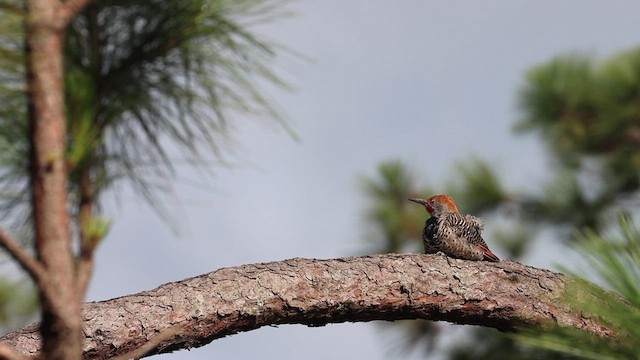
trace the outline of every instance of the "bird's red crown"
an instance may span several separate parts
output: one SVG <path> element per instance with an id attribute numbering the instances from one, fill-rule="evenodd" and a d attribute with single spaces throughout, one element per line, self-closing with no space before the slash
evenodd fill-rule
<path id="1" fill-rule="evenodd" d="M 427 200 L 427 204 L 428 203 L 432 201 L 438 202 L 445 205 L 451 212 L 459 212 L 459 211 L 455 202 L 451 196 L 444 194 L 440 194 L 442 195 L 435 195 L 431 197 Z"/>

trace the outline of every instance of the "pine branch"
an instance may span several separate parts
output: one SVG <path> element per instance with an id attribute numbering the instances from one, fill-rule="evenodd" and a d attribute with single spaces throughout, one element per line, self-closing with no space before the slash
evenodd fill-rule
<path id="1" fill-rule="evenodd" d="M 32 278 L 36 284 L 42 284 L 45 276 L 45 271 L 43 267 L 36 258 L 29 254 L 26 249 L 13 238 L 7 234 L 4 230 L 0 229 L 0 247 L 4 248 Z"/>
<path id="2" fill-rule="evenodd" d="M 94 182 L 91 175 L 91 171 L 89 167 L 84 166 L 80 171 L 80 200 L 78 206 L 80 248 L 79 254 L 76 261 L 76 281 L 78 297 L 82 301 L 86 294 L 94 269 L 94 252 L 97 241 L 94 240 L 96 235 L 92 225 L 94 218 L 93 212 L 95 200 Z"/>
<path id="3" fill-rule="evenodd" d="M 553 324 L 582 330 L 603 337 L 614 337 L 613 332 L 560 300 L 571 280 L 564 275 L 508 261 L 496 263 L 456 260 L 437 255 L 405 254 L 388 254 L 326 260 L 304 259 L 298 258 L 279 262 L 245 265 L 222 269 L 196 277 L 163 285 L 153 290 L 100 302 L 86 303 L 83 308 L 85 343 L 85 359 L 104 359 L 125 354 L 143 347 L 168 328 L 178 328 L 180 333 L 167 337 L 144 356 L 202 346 L 217 338 L 270 325 L 283 324 L 304 324 L 310 326 L 322 326 L 329 323 L 410 319 L 427 319 L 491 327 L 504 331 L 513 331 L 523 327 L 540 327 Z M 40 347 L 36 324 L 4 336 L 3 340 L 27 354 L 35 355 Z"/>
<path id="4" fill-rule="evenodd" d="M 83 255 L 85 254 L 80 254 L 76 261 L 76 276 L 77 288 L 76 290 L 78 298 L 82 301 L 86 295 L 93 272 L 94 268 L 94 263 L 93 256 Z"/>

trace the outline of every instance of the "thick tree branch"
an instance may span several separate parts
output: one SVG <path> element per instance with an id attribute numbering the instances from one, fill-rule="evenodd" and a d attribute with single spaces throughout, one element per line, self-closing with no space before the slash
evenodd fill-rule
<path id="1" fill-rule="evenodd" d="M 0 247 L 4 248 L 32 278 L 37 284 L 42 284 L 44 279 L 45 271 L 42 265 L 38 262 L 36 258 L 29 254 L 26 249 L 13 238 L 7 234 L 4 230 L 0 229 Z"/>
<path id="2" fill-rule="evenodd" d="M 615 336 L 610 330 L 572 310 L 560 300 L 570 280 L 561 274 L 508 261 L 498 263 L 463 261 L 436 255 L 409 254 L 403 255 L 388 254 L 327 260 L 298 259 L 220 269 L 211 273 L 161 286 L 153 290 L 101 302 L 84 304 L 85 359 L 104 359 L 123 354 L 144 346 L 169 328 L 181 329 L 179 333 L 161 342 L 147 354 L 161 353 L 201 346 L 221 337 L 273 324 L 302 324 L 320 326 L 331 323 L 380 320 L 421 319 L 442 320 L 462 324 L 474 324 L 510 331 L 522 326 L 541 326 L 552 324 L 581 329 L 600 336 Z M 24 354 L 37 355 L 39 344 L 36 324 L 2 337 Z"/>

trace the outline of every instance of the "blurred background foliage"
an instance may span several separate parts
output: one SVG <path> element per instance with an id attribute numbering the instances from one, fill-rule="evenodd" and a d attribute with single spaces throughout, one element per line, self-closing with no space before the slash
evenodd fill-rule
<path id="1" fill-rule="evenodd" d="M 525 331 L 514 338 L 531 347 L 559 352 L 577 358 L 600 359 L 637 359 L 640 352 L 640 329 L 637 325 L 640 319 L 640 232 L 630 213 L 621 212 L 616 222 L 606 230 L 606 235 L 601 235 L 589 229 L 579 233 L 573 246 L 585 260 L 585 264 L 574 270 L 563 268 L 564 273 L 573 275 L 577 280 L 569 287 L 564 300 L 580 311 L 585 317 L 599 319 L 603 325 L 615 332 L 618 336 L 615 340 L 595 338 L 577 330 L 557 328 L 547 332 Z M 597 283 L 602 284 L 613 291 L 606 290 L 588 281 L 589 278 Z"/>
<path id="2" fill-rule="evenodd" d="M 560 56 L 530 70 L 518 95 L 521 117 L 514 126 L 517 134 L 536 134 L 543 143 L 551 158 L 548 183 L 540 184 L 537 191 L 512 189 L 502 182 L 501 177 L 488 160 L 475 158 L 456 164 L 454 177 L 445 182 L 445 186 L 424 185 L 417 180 L 411 167 L 396 159 L 380 164 L 375 175 L 360 180 L 369 204 L 366 213 L 371 252 L 389 252 L 422 251 L 421 230 L 428 215 L 423 209 L 405 200 L 409 197 L 426 197 L 439 193 L 449 193 L 455 198 L 462 212 L 486 217 L 491 226 L 485 237 L 506 258 L 522 260 L 544 231 L 578 251 L 588 262 L 588 268 L 571 274 L 581 278 L 572 291 L 594 293 L 604 301 L 596 304 L 580 302 L 580 298 L 569 296 L 565 300 L 607 321 L 625 340 L 619 343 L 596 341 L 583 334 L 560 329 L 542 334 L 533 332 L 516 339 L 485 328 L 471 328 L 466 339 L 446 346 L 447 357 L 451 359 L 545 359 L 581 357 L 596 358 L 637 358 L 640 335 L 637 327 L 640 310 L 640 258 L 639 253 L 640 235 L 630 217 L 615 223 L 615 214 L 633 211 L 638 208 L 640 177 L 640 49 L 633 49 L 604 60 L 578 54 Z M 441 327 L 450 325 L 425 322 L 420 325 L 392 324 L 406 333 L 406 345 L 431 350 Z M 616 293 L 599 291 L 587 281 L 595 281 Z M 629 306 L 620 307 L 605 306 L 621 301 Z M 621 232 L 622 240 L 615 238 Z"/>
<path id="3" fill-rule="evenodd" d="M 286 49 L 258 38 L 249 30 L 250 26 L 285 16 L 280 1 L 262 0 L 227 1 L 223 0 L 153 0 L 138 2 L 119 0 L 95 0 L 73 21 L 67 32 L 65 52 L 65 92 L 67 111 L 70 206 L 73 216 L 73 226 L 80 248 L 87 247 L 92 251 L 98 241 L 107 233 L 110 222 L 102 217 L 100 203 L 108 189 L 113 196 L 115 187 L 126 182 L 161 215 L 170 226 L 178 226 L 162 201 L 176 174 L 175 167 L 185 165 L 208 171 L 212 164 L 224 163 L 224 152 L 232 146 L 233 119 L 246 115 L 276 123 L 294 135 L 265 95 L 264 88 L 275 87 L 287 89 L 287 85 L 276 72 L 273 60 Z M 0 0 L 0 139 L 0 212 L 4 226 L 27 243 L 30 239 L 30 192 L 28 180 L 29 141 L 28 134 L 24 33 L 25 0 Z M 0 297 L 4 306 L 21 297 L 24 289 L 0 283 Z M 23 310 L 0 313 L 0 322 L 10 327 L 27 312 Z"/>

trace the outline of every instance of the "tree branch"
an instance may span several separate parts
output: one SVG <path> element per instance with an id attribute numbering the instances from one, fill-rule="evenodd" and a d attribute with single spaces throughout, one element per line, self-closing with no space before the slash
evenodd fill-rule
<path id="1" fill-rule="evenodd" d="M 79 245 L 80 248 L 76 266 L 76 281 L 78 296 L 81 301 L 84 299 L 94 270 L 94 252 L 97 241 L 94 239 L 96 235 L 93 230 L 91 224 L 94 220 L 93 212 L 95 196 L 93 183 L 90 168 L 83 164 L 80 173 L 80 191 L 81 195 L 78 207 Z M 86 159 L 90 162 L 91 159 Z"/>
<path id="2" fill-rule="evenodd" d="M 4 248 L 32 278 L 36 284 L 41 284 L 45 274 L 44 268 L 36 259 L 36 258 L 29 254 L 26 249 L 13 238 L 7 234 L 4 230 L 0 229 L 0 247 Z"/>
<path id="3" fill-rule="evenodd" d="M 18 352 L 6 343 L 0 342 L 0 360 L 28 360 L 29 358 L 22 354 Z"/>
<path id="4" fill-rule="evenodd" d="M 76 15 L 82 11 L 84 7 L 88 5 L 92 0 L 67 0 L 59 7 L 58 16 L 61 26 L 65 27 L 74 19 Z"/>
<path id="5" fill-rule="evenodd" d="M 179 333 L 160 343 L 146 355 L 202 346 L 218 338 L 268 325 L 283 324 L 305 324 L 309 326 L 322 326 L 329 323 L 420 318 L 486 326 L 505 331 L 512 331 L 522 326 L 543 326 L 551 324 L 581 329 L 599 336 L 615 336 L 613 332 L 560 301 L 571 280 L 561 274 L 508 261 L 496 263 L 457 260 L 438 255 L 406 254 L 387 254 L 326 260 L 299 259 L 226 268 L 196 277 L 163 285 L 153 290 L 105 301 L 84 304 L 85 359 L 104 359 L 130 352 L 143 346 L 168 328 L 180 328 Z M 2 337 L 22 352 L 33 356 L 38 353 L 39 342 L 36 324 Z"/>

